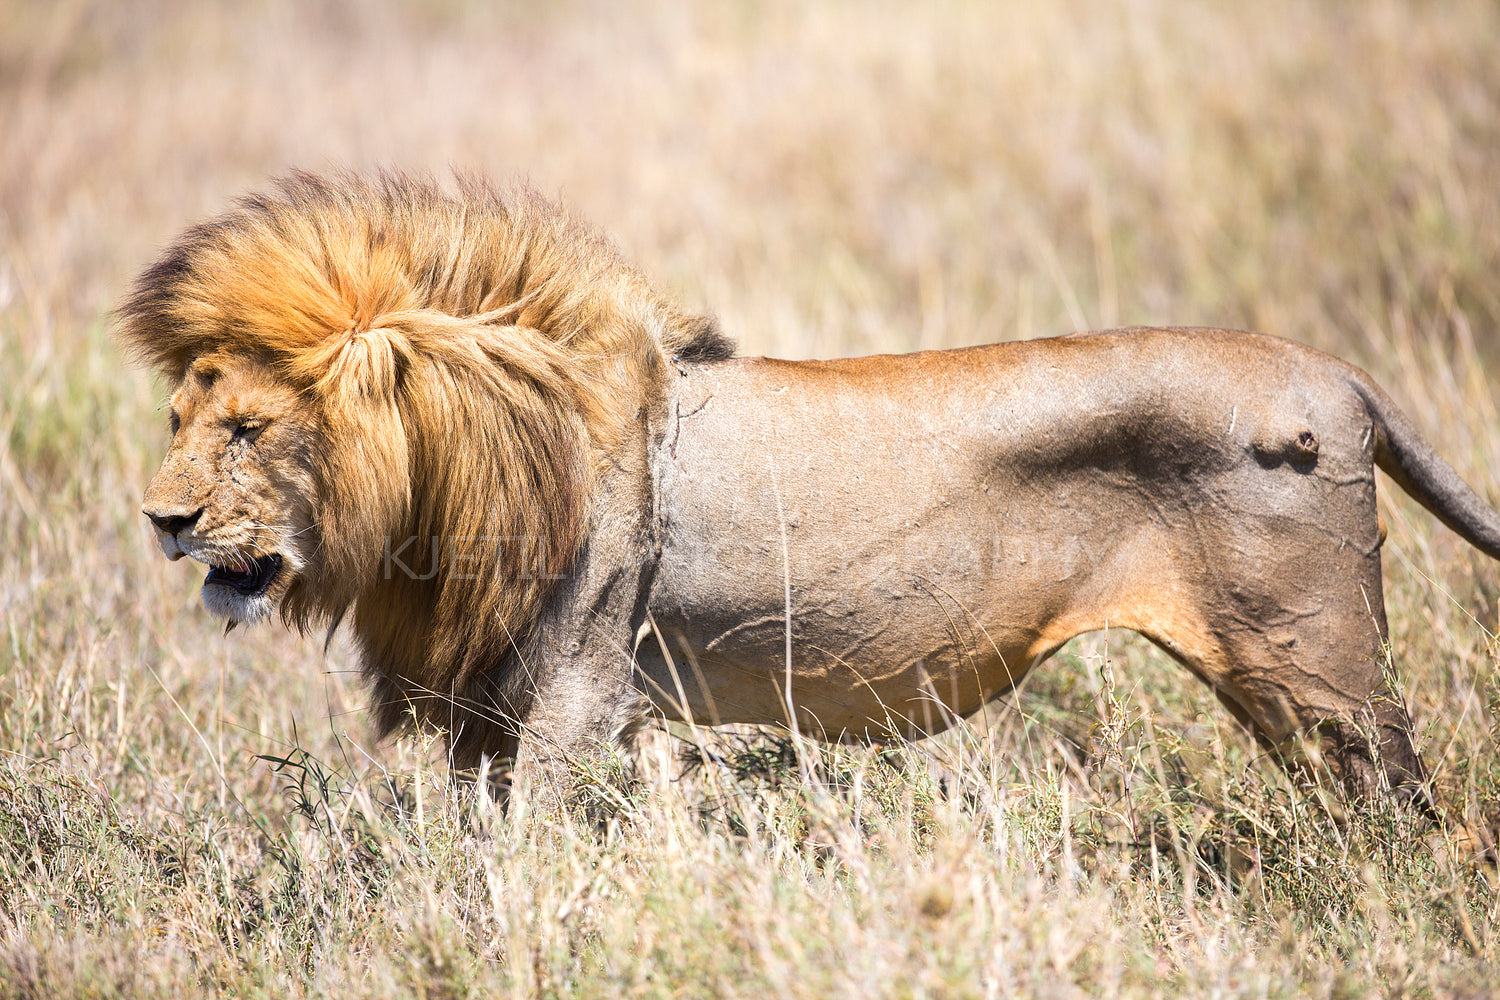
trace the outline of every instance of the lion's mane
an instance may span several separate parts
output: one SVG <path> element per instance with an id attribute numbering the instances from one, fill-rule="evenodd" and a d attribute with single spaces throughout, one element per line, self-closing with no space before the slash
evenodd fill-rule
<path id="1" fill-rule="evenodd" d="M 176 384 L 199 357 L 254 358 L 304 396 L 323 428 L 317 454 L 309 456 L 319 490 L 316 557 L 285 597 L 281 614 L 299 630 L 348 618 L 374 688 L 377 725 L 386 733 L 410 718 L 447 727 L 456 764 L 474 766 L 481 751 L 514 744 L 509 728 L 530 697 L 524 661 L 536 621 L 585 541 L 591 480 L 663 377 L 668 355 L 706 361 L 732 351 L 709 319 L 684 314 L 653 291 L 607 241 L 528 188 L 502 191 L 474 178 L 458 178 L 452 191 L 426 178 L 386 172 L 373 177 L 295 173 L 278 182 L 273 193 L 244 197 L 227 213 L 189 229 L 140 277 L 120 311 L 121 334 L 130 351 Z M 417 570 L 392 573 L 392 551 Z"/>

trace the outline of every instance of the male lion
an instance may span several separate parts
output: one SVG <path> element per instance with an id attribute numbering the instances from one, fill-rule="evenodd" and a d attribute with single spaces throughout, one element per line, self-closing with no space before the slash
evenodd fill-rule
<path id="1" fill-rule="evenodd" d="M 1331 766 L 1356 790 L 1420 795 L 1425 776 L 1399 694 L 1386 684 L 1376 465 L 1468 542 L 1500 558 L 1500 518 L 1451 470 L 1364 372 L 1310 348 L 1264 336 L 1210 329 L 1139 329 L 910 355 L 800 362 L 736 357 L 710 322 L 669 305 L 603 240 L 536 195 L 461 179 L 455 191 L 401 175 L 319 177 L 299 172 L 182 235 L 139 279 L 121 312 L 124 341 L 170 381 L 173 442 L 143 504 L 167 555 L 205 562 L 204 605 L 233 624 L 278 613 L 297 628 L 349 619 L 383 732 L 410 720 L 443 728 L 457 769 L 510 759 L 529 782 L 564 778 L 570 758 L 629 738 L 650 714 L 709 722 L 785 723 L 825 738 L 934 733 L 1008 689 L 1072 636 L 1109 625 L 1138 630 L 1189 668 L 1272 747 L 1316 728 Z"/>

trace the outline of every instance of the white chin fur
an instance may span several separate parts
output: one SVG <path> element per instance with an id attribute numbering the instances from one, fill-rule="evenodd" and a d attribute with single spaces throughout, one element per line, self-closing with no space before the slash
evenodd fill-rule
<path id="1" fill-rule="evenodd" d="M 270 618 L 275 609 L 273 602 L 265 593 L 252 596 L 242 594 L 230 586 L 209 582 L 202 587 L 202 601 L 206 610 L 217 617 L 223 617 L 239 623 L 250 623 L 263 619 Z"/>

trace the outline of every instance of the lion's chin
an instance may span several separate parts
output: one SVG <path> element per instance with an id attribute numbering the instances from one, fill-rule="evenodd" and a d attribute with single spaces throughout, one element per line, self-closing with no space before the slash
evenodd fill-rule
<path id="1" fill-rule="evenodd" d="M 205 608 L 210 614 L 227 619 L 231 625 L 254 622 L 271 617 L 276 609 L 276 601 L 267 593 L 248 595 L 241 593 L 232 586 L 210 582 L 203 585 L 202 592 L 202 601 Z"/>

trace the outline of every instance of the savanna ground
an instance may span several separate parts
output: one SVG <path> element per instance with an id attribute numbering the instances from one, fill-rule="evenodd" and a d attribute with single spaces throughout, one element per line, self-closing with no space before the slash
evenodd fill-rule
<path id="1" fill-rule="evenodd" d="M 917 745 L 802 749 L 775 735 L 653 735 L 634 780 L 599 773 L 584 783 L 608 807 L 565 817 L 496 812 L 450 786 L 432 743 L 373 744 L 348 651 L 263 626 L 228 636 L 197 607 L 198 573 L 161 559 L 137 508 L 166 436 L 159 385 L 126 365 L 109 335 L 109 309 L 163 240 L 289 166 L 469 167 L 562 195 L 688 305 L 714 311 L 747 352 L 811 356 L 956 345 L 1131 323 L 1202 323 L 1274 331 L 1333 351 L 1370 369 L 1472 484 L 1500 502 L 1500 58 L 1500 8 L 1492 3 L 1083 3 L 488 5 L 48 3 L 0 0 L 0 995 L 965 997 L 970 996 L 1485 996 L 1500 979 L 1500 920 L 1493 872 L 1462 865 L 1437 834 L 1382 806 L 1339 810 L 1281 774 L 1186 672 L 1124 633 L 1084 637 L 966 729 Z M 1496 613 L 1500 571 L 1387 488 L 1387 595 L 1395 659 L 1443 799 L 1474 818 L 1500 814 Z"/>

